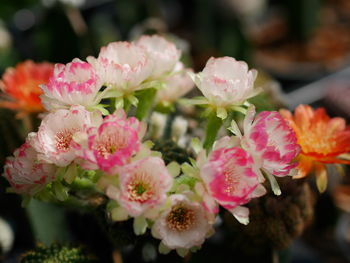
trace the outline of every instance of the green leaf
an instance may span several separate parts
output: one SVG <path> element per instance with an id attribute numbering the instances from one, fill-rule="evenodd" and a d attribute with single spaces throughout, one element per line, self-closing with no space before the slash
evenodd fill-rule
<path id="1" fill-rule="evenodd" d="M 226 128 L 230 131 L 235 135 L 241 138 L 242 136 L 242 134 L 235 120 L 232 120 L 231 125 L 229 128 Z"/>
<path id="2" fill-rule="evenodd" d="M 90 108 L 92 110 L 97 110 L 101 112 L 101 114 L 105 116 L 109 115 L 109 111 L 106 109 L 104 108 L 108 105 L 99 104 Z"/>
<path id="3" fill-rule="evenodd" d="M 121 207 L 116 207 L 112 209 L 111 210 L 111 219 L 114 221 L 124 221 L 128 219 L 128 214 L 126 210 Z"/>
<path id="4" fill-rule="evenodd" d="M 64 187 L 60 182 L 55 182 L 52 184 L 53 190 L 53 191 L 56 197 L 59 201 L 63 201 L 67 200 L 69 195 L 68 194 L 68 188 Z"/>
<path id="5" fill-rule="evenodd" d="M 316 184 L 319 191 L 321 193 L 325 192 L 325 191 L 327 188 L 328 181 L 327 172 L 326 168 L 323 165 L 317 168 L 316 169 Z"/>
<path id="6" fill-rule="evenodd" d="M 174 161 L 170 163 L 167 166 L 167 168 L 170 174 L 174 177 L 178 176 L 180 174 L 181 168 L 179 164 L 176 162 Z"/>
<path id="7" fill-rule="evenodd" d="M 110 89 L 104 93 L 102 97 L 103 99 L 108 98 L 116 98 L 121 97 L 123 96 L 123 92 L 119 90 L 115 89 Z"/>
<path id="8" fill-rule="evenodd" d="M 219 107 L 218 106 L 216 113 L 217 117 L 223 120 L 225 120 L 227 117 L 227 112 L 225 108 Z"/>
<path id="9" fill-rule="evenodd" d="M 196 173 L 196 171 L 191 165 L 187 163 L 184 163 L 181 165 L 181 169 L 185 175 L 191 176 L 191 175 Z"/>
<path id="10" fill-rule="evenodd" d="M 127 100 L 134 106 L 136 107 L 138 104 L 139 100 L 133 95 L 129 95 L 128 97 L 127 95 Z"/>
<path id="11" fill-rule="evenodd" d="M 124 106 L 124 99 L 122 98 L 117 98 L 115 101 L 115 109 L 122 109 Z"/>
<path id="12" fill-rule="evenodd" d="M 170 253 L 171 249 L 170 249 L 161 242 L 160 242 L 158 250 L 160 254 L 161 254 L 165 255 Z"/>
<path id="13" fill-rule="evenodd" d="M 76 177 L 78 173 L 77 167 L 76 164 L 72 163 L 74 164 L 69 165 L 63 177 L 64 180 L 69 184 L 71 184 L 74 180 Z"/>
<path id="14" fill-rule="evenodd" d="M 244 115 L 248 114 L 247 113 L 247 109 L 244 108 L 240 106 L 233 106 L 230 108 L 234 111 L 236 111 L 242 113 Z"/>
<path id="15" fill-rule="evenodd" d="M 189 99 L 180 99 L 179 102 L 180 104 L 189 105 L 204 105 L 209 104 L 209 102 L 206 98 L 201 96 L 202 97 L 196 97 Z"/>
<path id="16" fill-rule="evenodd" d="M 188 253 L 190 251 L 187 249 L 181 248 L 177 248 L 176 251 L 179 256 L 184 258 Z"/>
<path id="17" fill-rule="evenodd" d="M 146 219 L 142 216 L 141 216 L 134 218 L 133 227 L 133 228 L 136 235 L 143 235 L 146 231 L 148 225 Z"/>
<path id="18" fill-rule="evenodd" d="M 193 138 L 192 138 L 191 142 L 191 146 L 196 154 L 198 154 L 201 150 L 202 152 L 203 147 L 201 142 L 199 138 L 195 137 Z"/>
<path id="19" fill-rule="evenodd" d="M 175 182 L 172 190 L 176 190 L 180 185 L 186 185 L 191 189 L 193 189 L 195 185 L 198 180 L 194 177 L 186 175 L 181 175 L 175 179 Z"/>

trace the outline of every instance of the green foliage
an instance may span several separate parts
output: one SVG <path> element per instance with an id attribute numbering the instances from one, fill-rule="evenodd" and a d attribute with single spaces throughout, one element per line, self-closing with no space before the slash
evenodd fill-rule
<path id="1" fill-rule="evenodd" d="M 48 247 L 39 243 L 35 249 L 24 254 L 20 262 L 23 263 L 91 263 L 98 262 L 95 257 L 87 253 L 85 249 L 81 247 L 63 246 L 58 244 L 54 244 Z"/>

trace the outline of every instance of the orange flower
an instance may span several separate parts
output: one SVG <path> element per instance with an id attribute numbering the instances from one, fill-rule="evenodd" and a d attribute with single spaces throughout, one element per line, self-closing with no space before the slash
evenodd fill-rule
<path id="1" fill-rule="evenodd" d="M 294 130 L 297 136 L 298 142 L 301 147 L 301 152 L 298 158 L 299 164 L 298 168 L 299 171 L 295 178 L 301 178 L 313 172 L 315 172 L 318 189 L 322 192 L 326 189 L 327 183 L 327 175 L 326 164 L 350 164 L 350 161 L 348 157 L 348 152 L 350 152 L 350 126 L 347 127 L 344 119 L 338 117 L 334 118 L 330 118 L 327 114 L 324 108 L 320 108 L 313 110 L 309 105 L 300 105 L 295 110 L 294 117 L 288 110 L 281 110 L 280 112 L 284 118 L 288 120 L 290 125 Z"/>
<path id="2" fill-rule="evenodd" d="M 44 110 L 39 97 L 42 93 L 41 89 L 39 87 L 40 84 L 46 84 L 53 73 L 53 65 L 49 63 L 35 63 L 30 60 L 17 64 L 15 68 L 9 68 L 6 70 L 0 83 L 0 88 L 5 94 L 5 100 L 0 101 L 0 107 L 11 109 L 19 112 L 18 117 L 22 117 L 29 113 L 36 113 L 41 112 Z"/>

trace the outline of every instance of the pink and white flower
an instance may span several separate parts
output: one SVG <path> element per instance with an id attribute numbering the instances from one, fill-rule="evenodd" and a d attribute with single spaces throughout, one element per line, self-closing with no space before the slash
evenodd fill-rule
<path id="1" fill-rule="evenodd" d="M 161 206 L 166 201 L 167 193 L 172 186 L 173 180 L 172 176 L 169 173 L 162 159 L 158 157 L 146 157 L 146 158 L 133 162 L 121 168 L 118 174 L 119 174 L 120 187 L 118 189 L 113 186 L 109 186 L 107 189 L 107 195 L 112 199 L 116 200 L 127 212 L 130 216 L 137 217 L 142 215 L 145 216 L 145 213 L 151 209 Z"/>
<path id="2" fill-rule="evenodd" d="M 26 142 L 14 152 L 14 157 L 8 157 L 5 164 L 4 169 L 4 176 L 9 182 L 16 193 L 21 194 L 27 194 L 32 195 L 38 192 L 48 183 L 55 180 L 55 176 L 56 168 L 54 165 L 43 162 L 38 160 L 37 156 L 37 152 L 32 148 L 28 142 Z"/>
<path id="3" fill-rule="evenodd" d="M 134 117 L 127 118 L 125 113 L 122 109 L 104 118 L 96 127 L 92 127 L 86 131 L 86 141 L 77 141 L 76 149 L 80 151 L 80 157 L 84 160 L 81 164 L 83 168 L 95 170 L 96 169 L 100 169 L 108 173 L 115 173 L 117 168 L 127 163 L 133 155 L 139 151 L 141 143 L 141 138 L 143 137 L 145 130 L 143 123 L 141 123 Z"/>
<path id="4" fill-rule="evenodd" d="M 132 43 L 126 42 L 113 42 L 102 48 L 97 59 L 93 57 L 88 57 L 87 60 L 96 70 L 99 76 L 105 85 L 113 87 L 121 91 L 131 91 L 136 90 L 143 81 L 150 77 L 153 67 L 153 62 L 148 57 L 147 53 L 143 48 L 139 47 Z"/>
<path id="5" fill-rule="evenodd" d="M 44 93 L 41 97 L 43 103 L 46 109 L 49 110 L 62 107 L 69 108 L 69 106 L 73 105 L 94 106 L 95 102 L 95 98 L 102 85 L 102 84 L 93 67 L 90 64 L 75 58 L 72 62 L 65 65 L 61 64 L 56 64 L 54 70 L 54 74 L 50 79 L 47 85 L 42 85 L 41 88 Z"/>
<path id="6" fill-rule="evenodd" d="M 209 195 L 222 206 L 228 210 L 242 223 L 247 224 L 248 222 L 248 209 L 240 206 L 247 203 L 253 198 L 263 195 L 266 191 L 264 187 L 260 184 L 253 159 L 246 151 L 238 147 L 221 147 L 214 150 L 209 156 L 208 160 L 200 169 L 200 176 L 203 180 Z M 220 141 L 228 141 L 230 137 L 225 137 Z M 205 200 L 207 204 L 211 203 Z M 212 204 L 211 207 L 216 208 Z M 222 145 L 219 140 L 219 145 Z"/>
<path id="7" fill-rule="evenodd" d="M 183 64 L 180 61 L 176 66 L 173 73 L 164 80 L 165 88 L 158 90 L 157 95 L 157 100 L 163 103 L 171 104 L 190 91 L 194 87 L 194 83 L 188 74 L 193 72 L 192 69 L 185 69 Z"/>
<path id="8" fill-rule="evenodd" d="M 248 71 L 248 65 L 242 61 L 237 61 L 231 57 L 212 58 L 208 59 L 208 61 L 203 71 L 196 75 L 195 82 L 198 87 L 211 104 L 216 106 L 225 108 L 228 107 L 242 104 L 248 99 L 256 95 L 259 90 L 254 88 L 254 82 L 258 72 L 254 69 Z"/>
<path id="9" fill-rule="evenodd" d="M 193 247 L 197 247 L 202 245 L 209 234 L 213 229 L 211 224 L 210 224 L 205 210 L 200 203 L 190 201 L 184 194 L 174 194 L 169 197 L 171 204 L 159 217 L 155 222 L 152 228 L 152 235 L 156 238 L 161 239 L 163 244 L 170 249 L 189 249 Z"/>
<path id="10" fill-rule="evenodd" d="M 154 35 L 150 36 L 144 35 L 136 42 L 136 45 L 144 48 L 147 52 L 149 58 L 154 61 L 153 65 L 154 65 L 152 73 L 152 78 L 158 78 L 167 73 L 170 73 L 173 69 L 178 61 L 181 55 L 181 50 L 177 49 L 174 43 L 168 41 L 164 38 L 158 35 Z"/>
<path id="11" fill-rule="evenodd" d="M 300 147 L 297 143 L 297 138 L 295 133 L 284 118 L 277 112 L 273 112 L 265 111 L 258 114 L 254 120 L 255 112 L 254 107 L 251 107 L 248 112 L 244 121 L 244 132 L 243 143 L 244 147 L 253 157 L 258 166 L 272 174 L 278 176 L 285 176 L 290 174 L 291 170 L 297 166 L 297 163 L 293 161 L 300 151 Z"/>
<path id="12" fill-rule="evenodd" d="M 37 133 L 33 132 L 28 135 L 28 141 L 38 153 L 38 158 L 50 163 L 54 163 L 58 166 L 66 166 L 76 159 L 77 153 L 73 145 L 73 137 L 76 133 L 84 131 L 88 127 L 93 126 L 102 118 L 100 114 L 93 112 L 94 113 L 88 111 L 82 106 L 73 106 L 69 109 L 59 109 L 46 115 L 43 119 Z"/>

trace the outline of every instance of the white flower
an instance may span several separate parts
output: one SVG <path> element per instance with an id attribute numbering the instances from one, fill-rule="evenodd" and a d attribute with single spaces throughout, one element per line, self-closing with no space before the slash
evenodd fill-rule
<path id="1" fill-rule="evenodd" d="M 9 182 L 15 192 L 21 194 L 27 194 L 32 195 L 38 192 L 48 183 L 55 179 L 55 175 L 56 169 L 54 165 L 43 162 L 37 159 L 37 152 L 30 146 L 28 142 L 26 142 L 14 152 L 14 157 L 8 157 L 5 164 L 4 169 L 4 176 Z"/>
<path id="2" fill-rule="evenodd" d="M 128 91 L 135 91 L 145 79 L 149 78 L 153 68 L 153 64 L 146 52 L 143 48 L 139 47 L 132 43 L 126 42 L 113 42 L 102 48 L 97 59 L 93 57 L 88 57 L 87 60 L 97 71 L 99 76 L 105 85 L 112 86 L 117 89 L 125 92 Z"/>
<path id="3" fill-rule="evenodd" d="M 263 11 L 266 5 L 266 0 L 243 0 L 245 1 L 239 0 L 226 0 L 227 5 L 228 4 L 240 15 L 248 17 L 251 16 L 255 16 Z"/>
<path id="4" fill-rule="evenodd" d="M 185 69 L 183 64 L 180 62 L 178 62 L 175 68 L 173 73 L 164 80 L 165 87 L 161 89 L 157 92 L 157 101 L 170 104 L 174 103 L 175 101 L 183 96 L 187 93 L 194 87 L 194 83 L 190 77 L 188 73 L 193 73 L 192 69 Z"/>
<path id="5" fill-rule="evenodd" d="M 172 123 L 171 132 L 172 137 L 176 142 L 181 143 L 179 142 L 184 143 L 180 146 L 184 146 L 186 140 L 185 135 L 187 131 L 188 127 L 188 121 L 184 118 L 180 116 L 177 116 Z"/>
<path id="6" fill-rule="evenodd" d="M 160 136 L 163 136 L 165 130 L 167 119 L 167 115 L 157 112 L 153 112 L 150 119 L 150 135 L 152 139 L 158 139 L 162 137 Z"/>
<path id="7" fill-rule="evenodd" d="M 158 207 L 164 203 L 167 197 L 166 193 L 170 190 L 173 182 L 173 178 L 169 173 L 162 159 L 158 157 L 146 157 L 146 158 L 133 162 L 121 168 L 119 172 L 120 180 L 120 189 L 115 189 L 115 187 L 111 186 L 107 188 L 107 195 L 112 199 L 117 200 L 120 204 L 131 216 L 136 217 L 140 216 L 151 209 Z"/>
<path id="8" fill-rule="evenodd" d="M 32 132 L 28 136 L 29 142 L 39 154 L 39 158 L 48 162 L 53 163 L 59 166 L 66 166 L 74 160 L 77 156 L 76 150 L 72 147 L 73 137 L 77 132 L 81 132 L 94 125 L 102 118 L 100 114 L 87 111 L 81 106 L 72 106 L 69 110 L 63 109 L 59 109 L 45 116 L 41 124 L 37 133 Z"/>
<path id="9" fill-rule="evenodd" d="M 11 227 L 10 226 L 4 219 L 0 218 L 0 251 L 1 249 L 3 253 L 6 253 L 10 251 L 13 245 L 14 241 L 14 233 Z"/>
<path id="10" fill-rule="evenodd" d="M 226 108 L 232 106 L 243 104 L 246 100 L 256 95 L 260 91 L 254 88 L 254 82 L 257 75 L 257 71 L 253 69 L 248 71 L 248 65 L 242 61 L 237 61 L 233 58 L 229 57 L 223 57 L 221 58 L 210 58 L 202 72 L 196 75 L 195 80 L 196 84 L 203 94 L 208 100 L 210 104 L 220 107 Z"/>
<path id="11" fill-rule="evenodd" d="M 152 235 L 156 238 L 161 239 L 163 244 L 170 249 L 190 249 L 190 248 L 202 245 L 208 235 L 208 233 L 212 231 L 212 225 L 209 223 L 207 215 L 202 205 L 196 202 L 191 202 L 185 195 L 179 194 L 174 194 L 169 197 L 171 204 L 169 208 L 165 210 L 155 222 L 152 228 Z"/>
<path id="12" fill-rule="evenodd" d="M 148 36 L 144 34 L 136 43 L 136 45 L 141 47 L 146 50 L 150 59 L 154 61 L 154 65 L 152 73 L 152 78 L 157 78 L 163 75 L 163 74 L 171 72 L 175 66 L 179 59 L 181 55 L 181 50 L 177 49 L 174 43 L 168 41 L 164 38 L 160 36 L 156 35 Z"/>
<path id="13" fill-rule="evenodd" d="M 68 107 L 72 105 L 94 106 L 95 102 L 95 98 L 102 85 L 102 84 L 93 67 L 90 64 L 75 58 L 72 62 L 65 65 L 61 64 L 57 64 L 55 65 L 53 77 L 51 77 L 47 85 L 41 85 L 41 88 L 45 94 L 41 95 L 42 102 L 47 110 L 58 108 Z"/>

